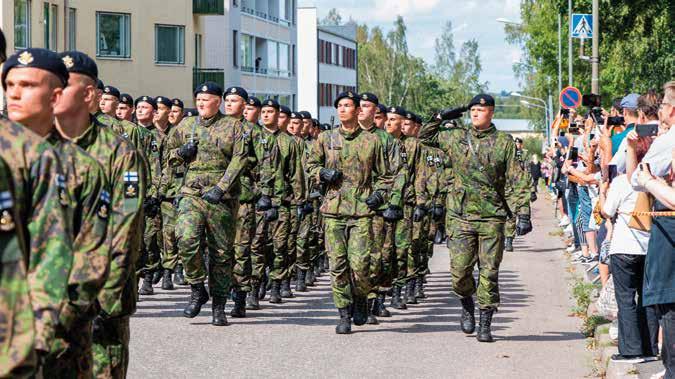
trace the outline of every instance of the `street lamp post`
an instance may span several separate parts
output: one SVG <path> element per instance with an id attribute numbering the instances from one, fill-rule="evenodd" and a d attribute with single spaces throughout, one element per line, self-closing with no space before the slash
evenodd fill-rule
<path id="1" fill-rule="evenodd" d="M 521 100 L 520 103 L 528 107 L 543 109 L 544 109 L 545 115 L 544 119 L 545 123 L 546 124 L 548 124 L 548 109 L 547 107 L 536 104 L 531 103 L 526 100 Z M 545 130 L 546 140 L 547 145 L 549 142 L 550 134 L 549 130 L 549 126 L 547 125 L 546 126 Z"/>

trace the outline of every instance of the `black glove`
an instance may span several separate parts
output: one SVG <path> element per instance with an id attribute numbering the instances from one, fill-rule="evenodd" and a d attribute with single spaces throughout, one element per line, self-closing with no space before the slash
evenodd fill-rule
<path id="1" fill-rule="evenodd" d="M 516 233 L 518 236 L 522 236 L 527 234 L 533 230 L 533 228 L 531 222 L 530 215 L 519 215 L 517 219 L 516 229 Z"/>
<path id="2" fill-rule="evenodd" d="M 462 117 L 463 113 L 467 111 L 469 109 L 465 106 L 460 106 L 462 107 L 452 108 L 447 108 L 443 110 L 440 111 L 438 117 L 442 120 L 446 121 L 458 119 L 458 118 Z"/>
<path id="3" fill-rule="evenodd" d="M 413 213 L 413 222 L 421 222 L 426 215 L 427 214 L 427 210 L 422 206 L 416 206 Z"/>
<path id="4" fill-rule="evenodd" d="M 384 199 L 380 192 L 378 191 L 374 191 L 365 201 L 368 207 L 372 210 L 377 210 L 383 203 L 384 205 Z"/>
<path id="5" fill-rule="evenodd" d="M 340 180 L 342 177 L 342 173 L 339 171 L 334 169 L 330 169 L 322 168 L 320 171 L 320 178 L 323 182 L 331 184 L 336 182 Z"/>
<path id="6" fill-rule="evenodd" d="M 219 204 L 224 194 L 224 191 L 219 188 L 220 187 L 215 186 L 207 192 L 202 195 L 202 199 L 212 204 Z"/>
<path id="7" fill-rule="evenodd" d="M 268 222 L 276 221 L 279 218 L 278 209 L 277 207 L 272 207 L 265 211 L 265 221 Z"/>
<path id="8" fill-rule="evenodd" d="M 304 218 L 304 204 L 299 204 L 297 207 L 296 213 L 299 221 L 302 221 Z"/>
<path id="9" fill-rule="evenodd" d="M 180 201 L 181 201 L 183 197 L 181 196 L 176 196 L 173 201 L 172 204 L 176 210 L 177 209 L 179 208 Z"/>
<path id="10" fill-rule="evenodd" d="M 302 208 L 303 214 L 306 215 L 312 214 L 314 212 L 314 208 L 312 204 L 308 202 L 302 206 Z"/>
<path id="11" fill-rule="evenodd" d="M 443 206 L 439 205 L 434 205 L 431 210 L 434 221 L 442 221 L 444 216 L 445 210 Z"/>
<path id="12" fill-rule="evenodd" d="M 266 211 L 272 207 L 272 202 L 269 196 L 263 195 L 257 200 L 256 207 L 258 211 Z"/>
<path id="13" fill-rule="evenodd" d="M 99 316 L 96 316 L 92 322 L 92 333 L 93 335 L 98 337 L 100 334 L 104 332 L 104 319 L 102 316 L 98 315 Z"/>
<path id="14" fill-rule="evenodd" d="M 531 192 L 530 201 L 531 202 L 535 202 L 537 199 L 538 198 L 536 193 L 535 192 Z"/>
<path id="15" fill-rule="evenodd" d="M 190 161 L 194 159 L 196 157 L 197 153 L 197 144 L 193 142 L 188 142 L 180 147 L 178 151 L 178 155 L 185 161 Z"/>
<path id="16" fill-rule="evenodd" d="M 389 207 L 382 213 L 382 217 L 387 221 L 392 222 L 397 221 L 403 219 L 403 210 L 399 207 L 395 205 L 389 205 Z"/>
<path id="17" fill-rule="evenodd" d="M 159 214 L 160 210 L 160 205 L 161 203 L 159 199 L 154 197 L 149 197 L 144 200 L 144 201 L 143 205 L 146 217 L 153 218 L 155 217 Z"/>

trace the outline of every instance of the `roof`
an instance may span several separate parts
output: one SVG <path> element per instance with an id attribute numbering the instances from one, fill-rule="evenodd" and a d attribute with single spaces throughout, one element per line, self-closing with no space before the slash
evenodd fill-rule
<path id="1" fill-rule="evenodd" d="M 493 119 L 494 124 L 498 130 L 510 133 L 517 132 L 537 132 L 531 124 L 529 119 Z"/>
<path id="2" fill-rule="evenodd" d="M 339 26 L 335 26 L 319 25 L 318 28 L 320 31 L 328 33 L 336 36 L 342 38 L 349 40 L 356 43 L 356 39 L 357 27 L 355 23 L 351 23 Z"/>

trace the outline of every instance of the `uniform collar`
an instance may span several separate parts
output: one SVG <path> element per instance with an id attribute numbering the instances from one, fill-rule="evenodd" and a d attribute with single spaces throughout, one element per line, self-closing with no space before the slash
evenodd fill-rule
<path id="1" fill-rule="evenodd" d="M 491 123 L 490 127 L 486 129 L 482 130 L 476 129 L 478 128 L 472 127 L 470 128 L 473 135 L 474 136 L 480 139 L 496 133 L 497 130 L 495 124 Z"/>
<path id="2" fill-rule="evenodd" d="M 209 119 L 205 119 L 200 116 L 197 118 L 199 126 L 208 127 L 212 125 L 223 117 L 223 115 L 219 110 L 214 116 Z"/>
<path id="3" fill-rule="evenodd" d="M 80 136 L 74 139 L 73 138 L 73 142 L 82 148 L 86 150 L 86 148 L 92 145 L 95 141 L 100 131 L 99 132 L 100 125 L 96 121 L 95 115 L 90 115 L 90 125 L 88 129 Z"/>
<path id="4" fill-rule="evenodd" d="M 361 129 L 360 125 L 352 132 L 347 131 L 342 125 L 338 128 L 339 133 L 345 138 L 348 140 L 351 140 L 355 138 L 361 133 L 362 129 Z"/>
<path id="5" fill-rule="evenodd" d="M 369 132 L 374 132 L 374 129 L 377 129 L 374 122 L 370 123 L 370 125 L 366 126 L 359 122 L 359 126 L 363 129 Z"/>

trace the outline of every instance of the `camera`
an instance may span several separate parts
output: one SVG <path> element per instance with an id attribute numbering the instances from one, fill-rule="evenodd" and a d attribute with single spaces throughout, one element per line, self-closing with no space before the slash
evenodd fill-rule
<path id="1" fill-rule="evenodd" d="M 597 108 L 601 107 L 601 96 L 599 95 L 593 94 L 589 94 L 587 95 L 583 95 L 582 98 L 582 105 L 586 107 Z"/>
<path id="2" fill-rule="evenodd" d="M 640 124 L 635 126 L 635 130 L 638 136 L 641 137 L 654 137 L 658 135 L 658 125 L 656 124 Z"/>
<path id="3" fill-rule="evenodd" d="M 625 120 L 623 116 L 615 116 L 613 117 L 608 117 L 607 122 L 608 126 L 612 126 L 623 125 L 625 124 Z"/>

